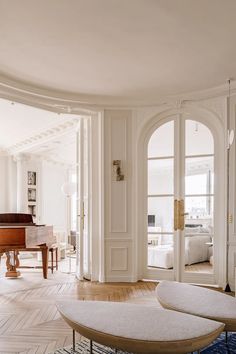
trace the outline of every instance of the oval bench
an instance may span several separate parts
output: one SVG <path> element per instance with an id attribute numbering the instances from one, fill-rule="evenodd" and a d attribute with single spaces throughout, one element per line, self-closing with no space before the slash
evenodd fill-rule
<path id="1" fill-rule="evenodd" d="M 181 283 L 170 281 L 162 281 L 156 288 L 156 292 L 158 300 L 164 308 L 173 310 L 197 316 L 221 322 L 225 324 L 225 331 L 229 331 L 236 332 L 236 299 L 233 297 L 220 292 L 197 286 Z"/>
<path id="2" fill-rule="evenodd" d="M 57 303 L 58 310 L 66 322 L 76 331 L 85 337 L 91 340 L 107 346 L 113 348 L 135 353 L 152 354 L 163 353 L 186 353 L 201 349 L 211 343 L 224 329 L 224 325 L 221 323 L 173 311 L 165 310 L 159 308 L 127 303 L 108 302 L 96 301 L 67 301 Z"/>

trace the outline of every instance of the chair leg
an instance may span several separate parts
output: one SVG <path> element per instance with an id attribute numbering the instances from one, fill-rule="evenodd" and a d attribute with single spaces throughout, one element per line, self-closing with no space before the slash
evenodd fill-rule
<path id="1" fill-rule="evenodd" d="M 228 333 L 229 332 L 225 331 L 225 342 L 228 343 Z"/>
<path id="2" fill-rule="evenodd" d="M 56 248 L 56 270 L 58 270 L 58 248 Z"/>
<path id="3" fill-rule="evenodd" d="M 75 331 L 73 328 L 73 352 L 75 352 Z"/>
<path id="4" fill-rule="evenodd" d="M 90 353 L 92 354 L 93 352 L 93 342 L 94 341 L 90 340 Z"/>
<path id="5" fill-rule="evenodd" d="M 51 271 L 53 274 L 54 262 L 54 251 L 52 248 L 51 253 Z"/>

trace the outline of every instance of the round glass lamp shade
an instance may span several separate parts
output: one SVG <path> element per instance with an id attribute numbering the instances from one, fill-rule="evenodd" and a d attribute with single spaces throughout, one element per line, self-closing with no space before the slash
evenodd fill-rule
<path id="1" fill-rule="evenodd" d="M 62 193 L 67 196 L 71 196 L 76 193 L 76 183 L 72 182 L 65 182 L 61 187 Z"/>

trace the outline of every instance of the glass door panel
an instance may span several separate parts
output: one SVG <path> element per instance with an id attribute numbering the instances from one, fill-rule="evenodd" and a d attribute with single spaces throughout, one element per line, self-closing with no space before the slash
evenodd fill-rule
<path id="1" fill-rule="evenodd" d="M 208 156 L 206 157 L 202 157 L 186 158 L 185 163 L 185 195 L 202 194 L 214 194 L 214 156 Z"/>
<path id="2" fill-rule="evenodd" d="M 172 158 L 170 159 L 165 159 L 149 160 L 148 163 L 148 195 L 169 194 L 173 194 L 174 184 L 173 172 L 174 168 L 174 159 Z"/>
<path id="3" fill-rule="evenodd" d="M 156 235 L 152 234 L 148 234 L 148 267 L 163 269 L 168 270 L 173 269 L 174 263 L 174 251 L 173 234 L 162 234 Z"/>
<path id="4" fill-rule="evenodd" d="M 203 124 L 199 122 L 191 120 L 186 120 L 185 125 L 185 152 L 186 156 L 198 155 L 209 154 L 214 154 L 214 143 L 213 136 L 211 132 L 208 127 L 207 127 Z"/>
<path id="5" fill-rule="evenodd" d="M 170 122 L 164 124 L 157 129 L 152 135 L 149 141 L 148 146 L 148 158 L 165 157 L 174 155 L 174 121 L 170 121 Z"/>
<path id="6" fill-rule="evenodd" d="M 174 209 L 173 211 L 174 202 L 174 198 L 172 197 L 149 197 L 148 200 L 148 219 L 153 218 L 153 222 L 154 221 L 151 225 L 155 225 L 153 226 L 149 226 L 150 224 L 148 225 L 148 232 L 154 232 L 164 233 L 162 232 L 168 233 L 173 232 L 173 217 Z"/>
<path id="7" fill-rule="evenodd" d="M 188 215 L 186 216 L 185 223 L 199 224 L 203 224 L 201 226 L 205 228 L 209 226 L 213 227 L 213 218 L 214 198 L 211 196 L 197 196 L 191 197 L 189 196 L 185 198 L 185 210 Z"/>
<path id="8" fill-rule="evenodd" d="M 185 257 L 185 272 L 198 275 L 202 273 L 207 274 L 213 274 L 213 266 L 214 212 L 214 146 L 213 137 L 209 129 L 201 123 L 190 120 L 186 120 L 185 125 L 185 139 L 186 143 L 185 148 L 186 153 L 185 158 L 185 223 L 184 237 Z"/>
<path id="9" fill-rule="evenodd" d="M 152 272 L 156 271 L 156 278 L 160 277 L 161 272 L 166 271 L 173 272 L 174 262 L 174 234 L 173 230 L 174 196 L 174 121 L 169 122 L 164 124 L 155 131 L 151 137 L 148 146 L 148 184 L 148 211 L 147 230 L 148 234 L 147 257 L 147 267 L 152 270 Z"/>

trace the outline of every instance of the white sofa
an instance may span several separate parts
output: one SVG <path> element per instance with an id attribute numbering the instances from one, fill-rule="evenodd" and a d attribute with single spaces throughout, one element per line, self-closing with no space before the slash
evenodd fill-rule
<path id="1" fill-rule="evenodd" d="M 212 248 L 209 244 L 212 240 L 211 236 L 207 233 L 198 234 L 188 235 L 188 233 L 185 237 L 185 265 L 189 265 L 202 262 L 209 261 L 212 254 Z M 148 245 L 148 266 L 168 269 L 173 268 L 174 260 L 174 250 L 172 244 L 168 244 L 166 245 L 159 245 L 155 246 L 151 245 Z"/>

